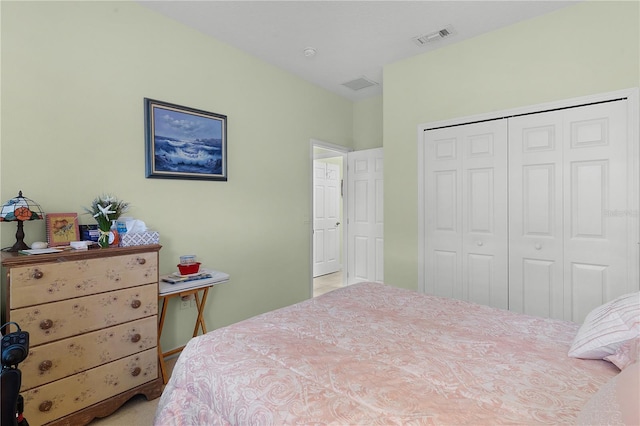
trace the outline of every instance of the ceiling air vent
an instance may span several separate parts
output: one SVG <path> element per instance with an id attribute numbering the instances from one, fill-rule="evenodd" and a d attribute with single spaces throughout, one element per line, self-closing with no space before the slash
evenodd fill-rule
<path id="1" fill-rule="evenodd" d="M 452 26 L 447 26 L 447 27 L 438 31 L 430 33 L 429 34 L 416 37 L 413 38 L 413 41 L 419 46 L 423 46 L 453 35 L 454 33 Z"/>
<path id="2" fill-rule="evenodd" d="M 365 77 L 361 77 L 341 84 L 352 90 L 357 91 L 369 87 L 374 86 L 379 84 L 374 81 L 370 80 Z"/>

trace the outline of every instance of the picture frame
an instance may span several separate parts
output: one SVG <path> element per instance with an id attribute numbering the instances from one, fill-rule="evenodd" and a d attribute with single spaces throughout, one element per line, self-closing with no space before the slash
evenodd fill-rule
<path id="1" fill-rule="evenodd" d="M 145 112 L 146 178 L 185 179 L 227 181 L 227 116 L 156 100 L 144 98 Z"/>
<path id="2" fill-rule="evenodd" d="M 47 241 L 50 248 L 58 246 L 69 245 L 71 241 L 77 241 L 81 240 L 79 231 L 78 218 L 78 213 L 45 213 Z"/>

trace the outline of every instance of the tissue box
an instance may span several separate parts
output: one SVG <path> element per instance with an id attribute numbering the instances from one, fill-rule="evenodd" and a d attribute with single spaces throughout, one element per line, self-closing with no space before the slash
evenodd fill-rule
<path id="1" fill-rule="evenodd" d="M 121 241 L 120 245 L 124 247 L 131 246 L 159 244 L 159 231 L 146 231 L 138 233 L 127 233 L 121 236 Z"/>

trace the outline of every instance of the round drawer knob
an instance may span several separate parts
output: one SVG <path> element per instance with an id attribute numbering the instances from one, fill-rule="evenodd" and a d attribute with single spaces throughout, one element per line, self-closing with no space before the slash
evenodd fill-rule
<path id="1" fill-rule="evenodd" d="M 138 264 L 143 265 L 146 263 L 146 259 L 142 258 L 137 258 L 137 260 Z"/>
<path id="2" fill-rule="evenodd" d="M 534 246 L 534 248 L 537 250 L 541 250 L 542 246 L 541 244 L 537 243 Z"/>
<path id="3" fill-rule="evenodd" d="M 136 343 L 141 340 L 141 336 L 138 332 L 131 337 L 131 342 Z"/>
<path id="4" fill-rule="evenodd" d="M 51 369 L 53 364 L 52 365 L 52 361 L 48 360 L 44 360 L 46 361 L 42 361 L 39 365 L 39 369 L 41 372 L 45 372 Z"/>
<path id="5" fill-rule="evenodd" d="M 35 279 L 41 279 L 44 275 L 44 273 L 38 269 L 35 269 L 33 272 L 32 277 Z"/>
<path id="6" fill-rule="evenodd" d="M 483 246 L 483 242 L 481 241 L 477 241 L 477 246 Z"/>
<path id="7" fill-rule="evenodd" d="M 141 371 L 140 367 L 137 367 L 132 370 L 131 375 L 135 377 L 139 375 L 141 372 Z"/>
<path id="8" fill-rule="evenodd" d="M 53 405 L 53 402 L 49 400 L 46 400 L 39 405 L 39 411 L 43 412 L 47 412 L 50 411 Z"/>
<path id="9" fill-rule="evenodd" d="M 140 307 L 141 305 L 141 301 L 137 299 L 136 299 L 131 302 L 131 307 L 134 309 L 136 309 Z"/>
<path id="10" fill-rule="evenodd" d="M 53 321 L 49 319 L 47 319 L 40 322 L 39 327 L 43 330 L 47 330 L 52 328 L 53 326 Z"/>

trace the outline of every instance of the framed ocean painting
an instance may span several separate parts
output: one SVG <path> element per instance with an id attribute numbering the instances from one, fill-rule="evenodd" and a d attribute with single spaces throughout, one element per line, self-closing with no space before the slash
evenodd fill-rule
<path id="1" fill-rule="evenodd" d="M 145 98 L 146 178 L 193 179 L 227 181 L 227 147 L 226 128 L 227 116 Z"/>

